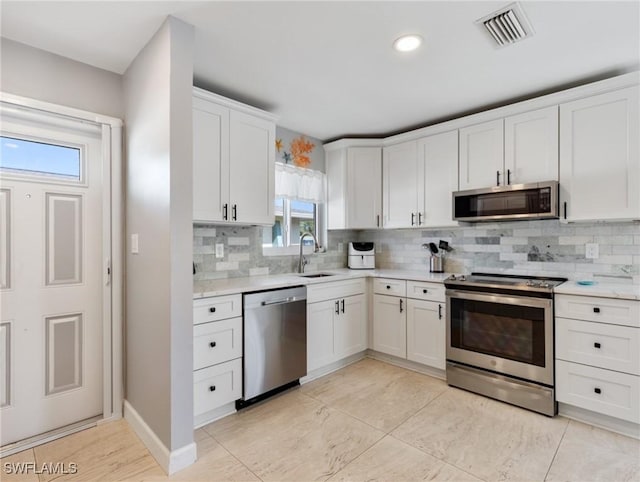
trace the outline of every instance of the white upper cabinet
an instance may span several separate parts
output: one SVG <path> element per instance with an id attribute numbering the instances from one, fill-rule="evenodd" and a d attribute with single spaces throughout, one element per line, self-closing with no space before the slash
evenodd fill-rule
<path id="1" fill-rule="evenodd" d="M 504 141 L 505 145 L 504 160 L 503 184 L 523 184 L 544 181 L 558 180 L 558 106 L 553 106 L 504 118 Z"/>
<path id="2" fill-rule="evenodd" d="M 560 105 L 560 195 L 562 218 L 571 221 L 589 220 L 640 219 L 640 164 L 639 88 L 636 86 L 567 103 Z"/>
<path id="3" fill-rule="evenodd" d="M 421 180 L 418 175 L 417 141 L 411 141 L 400 144 L 385 147 L 383 151 L 383 190 L 382 194 L 383 200 L 383 228 L 407 228 L 419 225 L 418 214 L 418 192 L 424 190 Z"/>
<path id="4" fill-rule="evenodd" d="M 504 184 L 502 174 L 504 161 L 503 138 L 503 119 L 486 122 L 459 129 L 459 142 L 460 146 L 459 157 L 459 166 L 460 170 L 459 183 L 460 190 L 483 188 Z"/>
<path id="5" fill-rule="evenodd" d="M 452 219 L 452 193 L 458 190 L 458 130 L 426 137 L 418 141 L 418 177 L 421 188 L 418 192 L 418 222 L 420 227 L 454 226 L 458 223 Z"/>
<path id="6" fill-rule="evenodd" d="M 558 180 L 558 106 L 552 106 L 460 129 L 460 190 Z"/>
<path id="7" fill-rule="evenodd" d="M 193 218 L 195 222 L 216 223 L 260 224 L 267 225 L 274 223 L 275 146 L 275 121 L 270 114 L 199 89 L 194 89 L 193 108 Z"/>
<path id="8" fill-rule="evenodd" d="M 381 227 L 382 217 L 382 147 L 362 146 L 349 146 L 340 140 L 341 146 L 330 145 L 325 149 L 326 157 L 327 191 L 327 221 L 328 229 L 365 229 Z"/>

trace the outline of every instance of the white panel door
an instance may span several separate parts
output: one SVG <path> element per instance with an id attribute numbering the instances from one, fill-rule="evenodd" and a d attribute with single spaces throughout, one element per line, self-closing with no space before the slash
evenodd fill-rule
<path id="1" fill-rule="evenodd" d="M 375 147 L 355 147 L 348 148 L 347 157 L 347 229 L 363 229 L 380 227 L 382 202 L 381 198 L 382 180 L 382 169 L 381 148 Z"/>
<path id="2" fill-rule="evenodd" d="M 408 142 L 383 148 L 383 190 L 382 194 L 383 200 L 383 228 L 401 228 L 418 227 L 419 223 L 418 208 L 418 192 L 421 181 L 418 175 L 417 141 Z"/>
<path id="3" fill-rule="evenodd" d="M 406 358 L 406 299 L 398 297 L 382 295 L 374 295 L 373 312 L 373 349 L 380 352 L 396 356 L 402 358 Z"/>
<path id="4" fill-rule="evenodd" d="M 229 183 L 230 195 L 229 220 L 247 224 L 256 224 L 273 225 L 274 221 L 275 173 L 275 123 L 239 112 L 230 111 L 230 172 Z"/>
<path id="5" fill-rule="evenodd" d="M 446 319 L 444 309 L 444 303 L 439 303 L 427 301 L 407 299 L 407 359 L 439 369 L 445 369 L 445 327 Z"/>
<path id="6" fill-rule="evenodd" d="M 313 303 L 307 305 L 307 371 L 309 372 L 329 364 L 334 360 L 334 316 L 340 309 L 338 300 L 330 300 L 326 301 Z"/>
<path id="7" fill-rule="evenodd" d="M 640 160 L 639 87 L 632 87 L 560 105 L 560 196 L 563 218 L 568 221 L 591 220 L 640 219 Z"/>
<path id="8" fill-rule="evenodd" d="M 420 226 L 427 227 L 452 226 L 459 224 L 452 219 L 453 215 L 452 193 L 458 190 L 458 130 L 431 136 L 418 140 L 418 177 L 422 182 L 423 189 L 419 191 L 418 205 L 421 212 L 419 218 Z"/>
<path id="9" fill-rule="evenodd" d="M 193 217 L 194 221 L 208 222 L 225 220 L 224 215 L 228 214 L 229 192 L 229 109 L 194 97 L 193 102 Z"/>
<path id="10" fill-rule="evenodd" d="M 352 296 L 341 299 L 339 308 L 340 314 L 334 317 L 334 338 L 335 354 L 337 359 L 341 359 L 350 355 L 364 351 L 367 347 L 366 318 L 366 298 L 364 294 Z"/>
<path id="11" fill-rule="evenodd" d="M 0 328 L 2 345 L 0 351 L 1 446 L 103 414 L 103 293 L 107 282 L 104 253 L 103 202 L 103 179 L 109 163 L 103 159 L 99 129 L 77 133 L 51 127 L 37 128 L 29 122 L 4 118 L 2 122 L 3 166 L 0 170 L 2 189 L 2 221 L 3 279 Z M 15 169 L 7 169 L 7 165 L 23 160 L 23 165 Z"/>
<path id="12" fill-rule="evenodd" d="M 521 184 L 545 181 L 558 180 L 558 136 L 558 106 L 549 107 L 505 118 L 504 124 L 505 146 L 504 160 L 505 166 L 505 174 L 504 184 Z"/>
<path id="13" fill-rule="evenodd" d="M 503 118 L 459 129 L 459 136 L 460 149 L 459 154 L 459 166 L 460 170 L 459 185 L 461 190 L 484 188 L 505 184 L 502 174 L 504 163 L 503 126 Z"/>

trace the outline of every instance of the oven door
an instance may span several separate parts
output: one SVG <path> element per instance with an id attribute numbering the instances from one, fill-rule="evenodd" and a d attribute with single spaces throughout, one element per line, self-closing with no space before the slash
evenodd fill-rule
<path id="1" fill-rule="evenodd" d="M 552 386 L 554 382 L 553 363 L 553 311 L 551 299 L 463 291 L 459 290 L 447 290 L 447 359 L 453 361 Z"/>

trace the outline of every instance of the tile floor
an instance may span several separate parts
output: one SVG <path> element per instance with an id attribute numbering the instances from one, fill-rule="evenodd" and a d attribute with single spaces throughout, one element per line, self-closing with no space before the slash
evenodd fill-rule
<path id="1" fill-rule="evenodd" d="M 464 481 L 636 481 L 640 480 L 640 441 L 559 417 L 552 419 L 447 386 L 443 381 L 370 359 L 365 359 L 339 371 L 197 430 L 198 462 L 168 479 L 184 481 L 388 481 L 392 482 L 421 480 Z M 54 480 L 159 481 L 167 478 L 124 420 L 84 431 L 2 460 L 2 468 L 9 462 L 75 462 L 78 467 L 78 474 L 59 477 Z M 38 476 L 20 477 L 8 475 L 1 469 L 1 481 L 38 481 Z M 41 475 L 39 482 L 55 478 Z"/>

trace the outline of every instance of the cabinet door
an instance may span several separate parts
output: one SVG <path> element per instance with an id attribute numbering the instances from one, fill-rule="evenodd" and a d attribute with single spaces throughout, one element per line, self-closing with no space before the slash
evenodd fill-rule
<path id="1" fill-rule="evenodd" d="M 373 349 L 380 352 L 396 356 L 402 358 L 406 358 L 407 353 L 406 340 L 406 298 L 381 295 L 374 295 L 373 316 Z"/>
<path id="2" fill-rule="evenodd" d="M 422 189 L 419 190 L 418 205 L 421 212 L 419 218 L 420 226 L 432 227 L 457 225 L 458 223 L 452 219 L 452 193 L 458 190 L 458 130 L 423 138 L 418 141 L 418 177 L 421 181 Z"/>
<path id="3" fill-rule="evenodd" d="M 445 327 L 446 319 L 444 311 L 445 305 L 441 303 L 411 299 L 407 301 L 407 359 L 439 369 L 445 369 Z"/>
<path id="4" fill-rule="evenodd" d="M 274 220 L 275 146 L 275 123 L 239 112 L 231 111 L 230 116 L 230 199 L 229 216 L 230 220 L 245 224 L 261 224 L 272 225 Z"/>
<path id="5" fill-rule="evenodd" d="M 363 351 L 367 348 L 366 317 L 366 299 L 365 295 L 357 295 L 341 299 L 339 307 L 340 311 L 339 315 L 334 316 L 334 342 L 336 359 L 340 359 Z"/>
<path id="6" fill-rule="evenodd" d="M 336 310 L 336 300 L 330 300 L 322 302 L 307 304 L 307 370 L 310 372 L 321 367 L 325 366 L 334 361 L 334 333 L 333 320 Z"/>
<path id="7" fill-rule="evenodd" d="M 383 172 L 382 176 L 383 184 L 383 228 L 404 228 L 418 226 L 418 184 L 422 181 L 418 177 L 417 148 L 417 141 L 412 141 L 384 148 L 383 155 Z"/>
<path id="8" fill-rule="evenodd" d="M 201 99 L 193 98 L 193 220 L 202 222 L 223 221 L 223 204 L 228 203 L 229 191 L 228 179 L 229 175 L 229 109 Z"/>
<path id="9" fill-rule="evenodd" d="M 640 219 L 640 166 L 639 143 L 640 129 L 638 117 L 639 87 L 632 87 L 560 105 L 560 200 L 564 218 L 570 221 L 587 220 Z"/>
<path id="10" fill-rule="evenodd" d="M 381 219 L 381 194 L 382 184 L 381 180 L 382 174 L 381 147 L 355 147 L 347 149 L 347 229 L 363 229 L 380 227 Z"/>
<path id="11" fill-rule="evenodd" d="M 346 149 L 339 149 L 332 151 L 328 151 L 326 155 L 327 196 L 327 217 L 328 229 L 346 229 L 346 178 L 347 174 L 346 165 Z"/>
<path id="12" fill-rule="evenodd" d="M 504 163 L 503 128 L 503 119 L 494 120 L 460 129 L 459 134 L 460 151 L 459 156 L 460 171 L 459 184 L 461 190 L 484 188 L 504 184 L 502 172 Z"/>
<path id="13" fill-rule="evenodd" d="M 544 181 L 558 180 L 558 106 L 549 107 L 509 117 L 504 120 L 505 146 L 505 176 L 504 183 L 509 184 L 521 184 Z"/>

